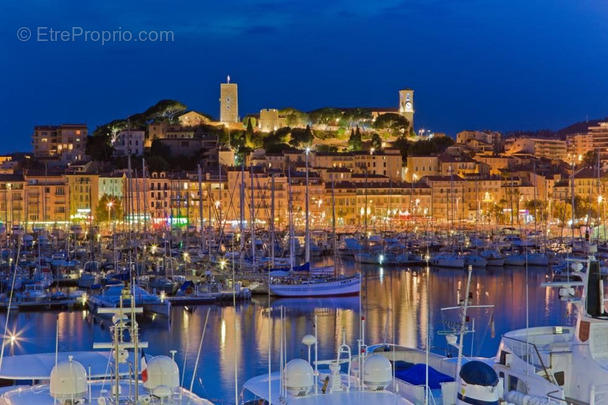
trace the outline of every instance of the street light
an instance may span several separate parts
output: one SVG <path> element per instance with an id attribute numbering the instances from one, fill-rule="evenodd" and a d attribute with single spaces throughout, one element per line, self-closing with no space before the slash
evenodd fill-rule
<path id="1" fill-rule="evenodd" d="M 107 203 L 108 215 L 108 220 L 111 221 L 111 210 L 113 206 L 113 201 L 111 201 Z"/>

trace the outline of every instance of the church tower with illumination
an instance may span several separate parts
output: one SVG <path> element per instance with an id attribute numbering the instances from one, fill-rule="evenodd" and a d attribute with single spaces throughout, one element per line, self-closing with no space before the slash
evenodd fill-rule
<path id="1" fill-rule="evenodd" d="M 230 83 L 230 76 L 227 76 L 227 82 L 220 85 L 220 121 L 227 124 L 239 122 L 238 107 L 238 88 L 236 83 Z"/>
<path id="2" fill-rule="evenodd" d="M 414 90 L 407 88 L 399 91 L 399 114 L 405 117 L 409 121 L 410 125 L 410 129 L 413 130 L 414 126 L 414 111 L 415 113 L 414 104 Z"/>

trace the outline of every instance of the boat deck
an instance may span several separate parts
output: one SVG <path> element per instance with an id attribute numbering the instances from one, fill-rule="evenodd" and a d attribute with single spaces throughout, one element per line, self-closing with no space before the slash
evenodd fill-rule
<path id="1" fill-rule="evenodd" d="M 11 310 L 30 311 L 49 309 L 70 309 L 76 307 L 80 305 L 76 299 L 63 299 L 65 300 L 35 301 L 13 301 L 11 304 Z M 8 302 L 0 302 L 0 311 L 7 311 L 8 307 Z"/>

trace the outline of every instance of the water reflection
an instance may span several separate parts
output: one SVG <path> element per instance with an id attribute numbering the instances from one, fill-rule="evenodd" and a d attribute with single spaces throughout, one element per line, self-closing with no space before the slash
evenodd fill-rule
<path id="1" fill-rule="evenodd" d="M 467 272 L 454 270 L 360 267 L 350 264 L 341 269 L 348 274 L 361 269 L 365 275 L 361 298 L 285 299 L 269 300 L 265 297 L 257 297 L 250 303 L 236 306 L 200 306 L 189 312 L 180 307 L 173 308 L 170 322 L 161 318 L 141 321 L 142 339 L 150 342 L 149 354 L 168 354 L 170 350 L 178 350 L 176 358 L 186 371 L 185 386 L 190 387 L 199 346 L 202 338 L 201 364 L 194 379 L 194 391 L 220 403 L 233 403 L 239 388 L 247 378 L 267 372 L 269 365 L 274 371 L 278 368 L 282 334 L 287 358 L 308 356 L 306 346 L 300 343 L 303 335 L 317 333 L 319 338 L 319 356 L 332 358 L 345 335 L 348 344 L 355 350 L 363 317 L 367 343 L 390 342 L 423 348 L 427 346 L 427 336 L 433 350 L 444 354 L 446 342 L 437 332 L 443 329 L 441 308 L 458 304 L 458 286 L 464 295 Z M 545 278 L 546 270 L 530 268 L 528 275 L 529 292 L 526 298 L 526 272 L 519 268 L 473 271 L 471 288 L 473 304 L 495 304 L 495 312 L 480 310 L 471 313 L 477 332 L 467 337 L 464 347 L 475 355 L 490 356 L 495 354 L 501 335 L 509 330 L 526 327 L 526 307 L 529 307 L 529 325 L 573 324 L 575 307 L 558 300 L 557 291 L 540 287 Z M 42 313 L 19 312 L 11 315 L 9 330 L 20 331 L 19 344 L 11 350 L 8 344 L 4 355 L 54 351 L 57 326 L 59 327 L 59 350 L 91 350 L 93 341 L 109 340 L 109 328 L 92 317 L 86 311 L 64 312 L 49 311 Z M 203 337 L 203 331 L 208 310 L 210 319 Z M 495 321 L 495 337 L 489 324 L 492 317 Z M 0 321 L 3 326 L 6 315 L 2 313 Z M 281 321 L 281 307 L 285 316 Z"/>

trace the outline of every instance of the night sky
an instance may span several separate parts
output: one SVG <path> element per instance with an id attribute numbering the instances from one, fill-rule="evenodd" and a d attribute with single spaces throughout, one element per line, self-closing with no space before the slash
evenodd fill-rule
<path id="1" fill-rule="evenodd" d="M 178 99 L 192 109 L 219 116 L 219 85 L 228 73 L 239 86 L 240 116 L 267 108 L 295 107 L 306 111 L 325 106 L 397 107 L 399 88 L 410 87 L 415 90 L 416 126 L 454 135 L 462 129 L 558 129 L 573 122 L 608 116 L 608 0 L 403 0 L 298 0 L 100 1 L 4 1 L 0 7 L 0 47 L 4 56 L 0 65 L 0 103 L 3 128 L 0 134 L 0 152 L 29 151 L 33 125 L 87 122 L 91 131 L 98 125 L 142 111 L 160 99 Z M 173 42 L 116 41 L 102 44 L 99 37 L 50 42 L 47 29 L 85 31 L 128 31 L 135 37 L 142 31 L 173 31 Z M 21 27 L 29 28 L 32 37 L 25 41 L 27 34 Z"/>

